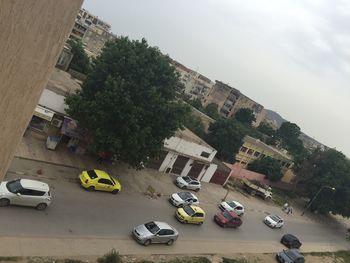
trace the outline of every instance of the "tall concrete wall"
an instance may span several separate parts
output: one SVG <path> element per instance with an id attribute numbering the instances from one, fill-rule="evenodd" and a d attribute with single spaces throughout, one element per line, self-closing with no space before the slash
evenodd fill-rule
<path id="1" fill-rule="evenodd" d="M 83 1 L 84 0 L 0 0 L 0 30 L 1 34 L 0 43 L 0 123 L 0 181 L 3 179 L 13 157 L 16 148 L 20 141 L 33 113 L 34 109 L 55 65 L 66 40 L 73 26 L 74 20 Z"/>

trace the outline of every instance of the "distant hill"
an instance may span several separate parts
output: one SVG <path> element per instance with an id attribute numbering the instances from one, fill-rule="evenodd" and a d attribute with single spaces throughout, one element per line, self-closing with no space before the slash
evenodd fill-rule
<path id="1" fill-rule="evenodd" d="M 266 109 L 266 118 L 272 121 L 276 121 L 278 128 L 283 124 L 281 123 L 288 121 L 286 120 L 280 115 L 276 112 L 271 110 Z"/>
<path id="2" fill-rule="evenodd" d="M 327 149 L 327 146 L 324 145 L 313 138 L 302 132 L 301 131 L 301 135 L 299 137 L 302 141 L 305 147 L 309 149 L 319 148 L 323 149 Z M 283 124 L 282 123 L 288 121 L 285 119 L 280 115 L 278 113 L 271 110 L 266 109 L 266 119 L 268 119 L 271 121 L 275 122 L 277 125 L 277 127 L 279 127 Z"/>

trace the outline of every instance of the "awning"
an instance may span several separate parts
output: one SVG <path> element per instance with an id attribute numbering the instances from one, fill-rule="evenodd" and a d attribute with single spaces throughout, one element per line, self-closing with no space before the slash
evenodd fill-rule
<path id="1" fill-rule="evenodd" d="M 46 120 L 50 122 L 51 122 L 52 119 L 55 113 L 55 112 L 52 111 L 38 105 L 37 105 L 33 114 L 34 115 L 38 117 Z"/>

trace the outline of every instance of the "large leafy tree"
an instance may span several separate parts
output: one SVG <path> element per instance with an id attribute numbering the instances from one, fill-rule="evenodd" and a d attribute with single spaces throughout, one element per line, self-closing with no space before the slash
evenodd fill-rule
<path id="1" fill-rule="evenodd" d="M 267 156 L 268 157 L 260 158 L 258 159 L 249 164 L 248 165 L 248 169 L 266 175 L 267 178 L 272 181 L 277 181 L 281 179 L 283 175 L 281 171 L 282 167 L 278 161 Z"/>
<path id="2" fill-rule="evenodd" d="M 242 140 L 245 135 L 245 131 L 241 129 L 238 123 L 233 120 L 229 119 L 220 119 L 209 126 L 208 134 L 207 138 L 209 143 L 218 151 L 218 157 L 224 161 L 231 162 L 235 160 L 235 156 L 238 152 L 243 142 Z"/>
<path id="3" fill-rule="evenodd" d="M 298 138 L 301 133 L 300 127 L 297 124 L 289 122 L 283 122 L 279 129 L 277 131 L 277 136 L 281 139 L 284 144 L 288 146 L 289 144 L 293 143 L 294 140 L 298 139 Z"/>
<path id="4" fill-rule="evenodd" d="M 86 129 L 91 140 L 91 149 L 96 153 L 105 152 L 126 162 L 133 167 L 141 168 L 141 162 L 145 163 L 159 154 L 162 148 L 164 139 L 170 137 L 178 128 L 182 126 L 190 108 L 177 100 L 176 95 L 179 91 L 181 84 L 173 66 L 171 66 L 169 57 L 163 55 L 157 48 L 149 46 L 146 40 L 132 41 L 125 37 L 121 37 L 111 42 L 106 43 L 102 53 L 96 60 L 82 87 L 81 91 L 66 98 L 66 102 L 68 106 L 67 113 L 79 122 L 79 125 Z"/>
<path id="5" fill-rule="evenodd" d="M 248 108 L 240 108 L 235 114 L 235 119 L 244 124 L 251 126 L 252 124 L 256 119 L 254 114 L 252 110 Z"/>
<path id="6" fill-rule="evenodd" d="M 87 55 L 84 50 L 82 42 L 78 40 L 70 40 L 72 39 L 68 40 L 68 43 L 71 47 L 71 51 L 73 55 L 73 57 L 69 66 L 69 68 L 70 68 L 84 74 L 87 74 L 90 68 L 90 61 Z"/>
<path id="7" fill-rule="evenodd" d="M 276 132 L 269 124 L 263 122 L 258 126 L 257 130 L 271 137 L 271 136 L 275 136 Z"/>
<path id="8" fill-rule="evenodd" d="M 204 138 L 206 134 L 204 125 L 200 117 L 196 116 L 192 114 L 189 114 L 185 120 L 185 121 L 184 125 L 190 130 L 197 135 L 202 138 Z"/>
<path id="9" fill-rule="evenodd" d="M 218 112 L 218 105 L 214 103 L 211 103 L 207 105 L 204 109 L 204 113 L 207 114 L 207 115 L 215 120 L 219 120 L 220 118 L 220 116 Z"/>
<path id="10" fill-rule="evenodd" d="M 350 217 L 350 161 L 340 152 L 333 149 L 330 149 L 326 151 L 317 150 L 312 153 L 304 163 L 299 173 L 300 178 L 297 186 L 305 188 L 305 191 L 310 198 L 310 199 L 314 197 L 318 191 L 322 188 L 322 190 L 312 204 L 311 209 L 313 210 L 317 210 L 322 213 L 332 212 L 346 217 Z M 335 191 L 334 191 L 329 188 L 335 188 Z"/>

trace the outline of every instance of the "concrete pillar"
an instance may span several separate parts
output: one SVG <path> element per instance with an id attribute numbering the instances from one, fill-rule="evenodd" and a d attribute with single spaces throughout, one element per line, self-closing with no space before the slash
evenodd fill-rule
<path id="1" fill-rule="evenodd" d="M 1 34 L 0 41 L 0 159 L 0 181 L 3 179 L 12 159 L 16 149 L 33 114 L 35 107 L 56 63 L 61 50 L 72 29 L 75 18 L 83 1 L 84 0 L 0 0 L 0 30 Z"/>

